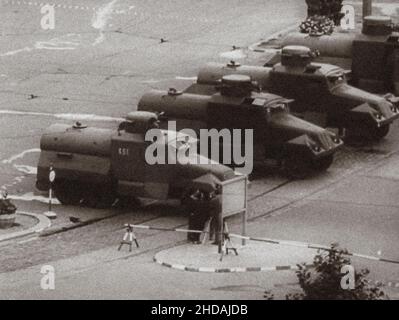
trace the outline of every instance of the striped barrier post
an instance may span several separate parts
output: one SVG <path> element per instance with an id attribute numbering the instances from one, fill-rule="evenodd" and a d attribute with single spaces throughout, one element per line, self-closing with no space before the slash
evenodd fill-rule
<path id="1" fill-rule="evenodd" d="M 293 246 L 298 247 L 313 249 L 323 250 L 328 251 L 338 251 L 330 247 L 322 245 L 310 244 L 302 242 L 292 241 L 288 241 L 272 239 L 265 238 L 251 237 L 247 236 L 247 237 L 235 234 L 230 234 L 230 238 L 231 237 L 248 240 L 250 241 L 263 242 L 275 245 Z M 383 262 L 388 263 L 399 264 L 399 261 L 378 257 L 367 255 L 356 253 L 349 252 L 345 252 L 344 255 L 356 257 L 369 260 Z"/>

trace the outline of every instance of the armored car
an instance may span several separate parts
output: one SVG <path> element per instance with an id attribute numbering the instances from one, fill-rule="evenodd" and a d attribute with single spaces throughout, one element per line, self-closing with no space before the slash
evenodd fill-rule
<path id="1" fill-rule="evenodd" d="M 281 62 L 276 64 L 272 67 L 242 66 L 233 62 L 227 64 L 211 63 L 202 68 L 199 73 L 197 84 L 217 84 L 224 75 L 233 74 L 249 75 L 259 86 L 264 91 L 284 96 L 294 100 L 291 105 L 291 111 L 297 114 L 313 113 L 318 115 L 317 123 L 324 127 L 335 127 L 340 129 L 342 135 L 361 138 L 365 140 L 379 140 L 388 134 L 391 123 L 399 117 L 399 99 L 391 94 L 382 96 L 348 85 L 348 72 L 336 65 L 312 62 L 313 56 L 310 49 L 302 46 L 287 46 L 282 49 Z"/>
<path id="2" fill-rule="evenodd" d="M 317 57 L 317 62 L 330 63 L 352 71 L 350 83 L 355 86 L 370 92 L 379 93 L 383 93 L 391 92 L 399 96 L 399 33 L 394 31 L 392 20 L 389 16 L 369 16 L 364 18 L 363 26 L 362 30 L 358 30 L 342 32 L 335 32 L 330 35 L 326 35 L 318 37 L 314 37 L 298 32 L 287 35 L 281 43 L 281 47 L 292 45 L 297 45 L 309 47 L 312 51 L 317 51 L 321 54 Z M 273 65 L 278 59 L 278 55 L 266 63 L 267 66 Z"/>
<path id="3" fill-rule="evenodd" d="M 332 164 L 334 152 L 342 145 L 342 141 L 332 133 L 320 127 L 293 116 L 289 111 L 292 101 L 274 94 L 256 91 L 250 77 L 232 74 L 223 77 L 219 84 L 194 84 L 182 92 L 172 89 L 168 91 L 152 90 L 145 94 L 138 103 L 138 110 L 156 112 L 162 114 L 163 125 L 175 120 L 180 128 L 192 128 L 198 132 L 202 129 L 228 130 L 232 132 L 237 129 L 246 130 L 253 130 L 254 155 L 255 161 L 273 160 L 284 169 L 291 176 L 301 178 L 313 172 L 326 170 Z M 226 141 L 221 141 L 220 148 L 225 146 Z"/>
<path id="4" fill-rule="evenodd" d="M 179 157 L 186 154 L 192 144 L 196 143 L 195 139 L 183 133 L 161 130 L 157 128 L 158 118 L 156 114 L 147 112 L 133 112 L 115 129 L 91 128 L 78 123 L 74 125 L 56 124 L 49 127 L 42 137 L 40 144 L 41 151 L 39 160 L 36 185 L 39 190 L 46 191 L 50 188 L 49 175 L 50 166 L 55 172 L 56 176 L 53 186 L 55 194 L 62 204 L 69 205 L 83 204 L 91 207 L 104 208 L 112 205 L 117 198 L 148 198 L 162 200 L 171 199 L 183 199 L 195 184 L 195 180 L 205 176 L 213 176 L 215 181 L 226 181 L 236 176 L 231 168 L 222 165 L 193 152 L 189 152 L 190 161 L 180 161 Z M 149 146 L 168 149 L 168 155 L 177 157 L 171 165 L 168 161 L 155 163 L 147 156 Z M 146 133 L 152 129 L 157 131 L 157 137 L 156 141 L 146 139 Z M 211 183 L 207 188 L 217 192 L 217 185 Z"/>

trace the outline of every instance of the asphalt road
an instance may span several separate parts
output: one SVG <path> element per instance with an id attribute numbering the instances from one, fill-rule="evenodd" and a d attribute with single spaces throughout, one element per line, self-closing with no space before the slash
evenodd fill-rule
<path id="1" fill-rule="evenodd" d="M 70 123 L 78 119 L 97 126 L 115 126 L 114 120 L 133 110 L 140 96 L 150 88 L 186 87 L 200 66 L 209 61 L 240 58 L 244 60 L 251 55 L 248 46 L 298 22 L 304 16 L 305 6 L 296 0 L 272 1 L 209 1 L 176 0 L 172 1 L 122 1 L 56 0 L 55 5 L 55 30 L 42 30 L 39 3 L 32 1 L 2 1 L 0 16 L 0 186 L 7 186 L 11 195 L 17 197 L 19 209 L 43 213 L 46 207 L 34 190 L 35 166 L 37 162 L 40 135 L 47 126 L 55 121 Z M 292 273 L 205 275 L 179 272 L 157 266 L 152 261 L 153 254 L 161 248 L 174 245 L 185 238 L 181 235 L 152 232 L 143 234 L 144 248 L 134 254 L 116 253 L 114 249 L 124 232 L 120 229 L 123 223 L 151 220 L 154 225 L 177 226 L 186 223 L 186 219 L 173 208 L 156 204 L 142 211 L 116 210 L 105 215 L 120 214 L 89 226 L 38 239 L 27 239 L 0 245 L 0 298 L 214 298 L 262 298 L 263 289 L 272 289 L 283 296 L 296 280 Z M 397 183 L 377 185 L 376 180 L 397 181 L 378 172 L 371 181 L 369 173 L 382 165 L 392 166 L 396 159 L 392 152 L 399 150 L 397 124 L 389 137 L 380 144 L 353 149 L 346 147 L 338 156 L 329 173 L 305 181 L 289 182 L 278 174 L 269 173 L 253 182 L 250 188 L 250 211 L 251 217 L 250 232 L 259 235 L 327 244 L 336 241 L 358 252 L 372 254 L 380 251 L 392 258 L 397 258 L 398 226 Z M 57 269 L 57 291 L 43 292 L 40 288 L 40 267 L 46 264 L 56 265 Z M 374 280 L 399 281 L 397 266 L 382 266 L 361 262 L 375 271 Z M 105 213 L 93 210 L 57 206 L 60 220 L 80 214 L 94 216 Z M 359 185 L 363 187 L 351 198 L 351 194 Z M 271 193 L 267 192 L 280 184 L 279 189 Z M 241 48 L 232 51 L 232 45 Z"/>

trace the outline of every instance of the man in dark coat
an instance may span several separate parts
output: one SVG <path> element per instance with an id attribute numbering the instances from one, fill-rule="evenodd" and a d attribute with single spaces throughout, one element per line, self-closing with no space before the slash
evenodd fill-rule
<path id="1" fill-rule="evenodd" d="M 189 196 L 187 203 L 188 208 L 190 213 L 189 218 L 189 230 L 195 230 L 202 231 L 206 225 L 207 221 L 211 220 L 211 234 L 215 234 L 215 242 L 220 241 L 221 235 L 219 232 L 221 229 L 222 222 L 220 213 L 222 209 L 221 200 L 220 196 L 213 192 L 207 192 L 196 190 L 193 194 Z M 188 240 L 195 243 L 199 243 L 201 233 L 188 232 Z"/>

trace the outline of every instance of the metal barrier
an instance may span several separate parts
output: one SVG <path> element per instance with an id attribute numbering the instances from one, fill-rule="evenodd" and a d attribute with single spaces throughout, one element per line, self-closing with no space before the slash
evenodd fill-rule
<path id="1" fill-rule="evenodd" d="M 297 241 L 290 241 L 267 238 L 246 236 L 229 233 L 229 232 L 226 222 L 223 226 L 224 231 L 222 232 L 223 236 L 223 240 L 222 251 L 219 250 L 221 257 L 220 261 L 222 261 L 223 255 L 228 253 L 231 249 L 237 256 L 238 254 L 237 248 L 236 248 L 231 245 L 231 238 L 233 238 L 250 241 L 261 242 L 270 244 L 306 248 L 318 250 L 333 251 L 337 252 L 338 251 L 328 246 L 308 243 Z M 139 245 L 133 230 L 134 228 L 138 229 L 153 230 L 168 232 L 193 233 L 210 234 L 210 231 L 191 230 L 179 228 L 171 228 L 157 227 L 142 225 L 124 224 L 127 230 L 118 250 L 125 244 L 130 245 L 130 252 L 132 247 L 133 241 L 135 241 L 137 248 Z M 369 260 L 387 263 L 399 264 L 399 261 L 380 257 L 350 252 L 344 252 L 344 255 L 356 257 Z"/>

